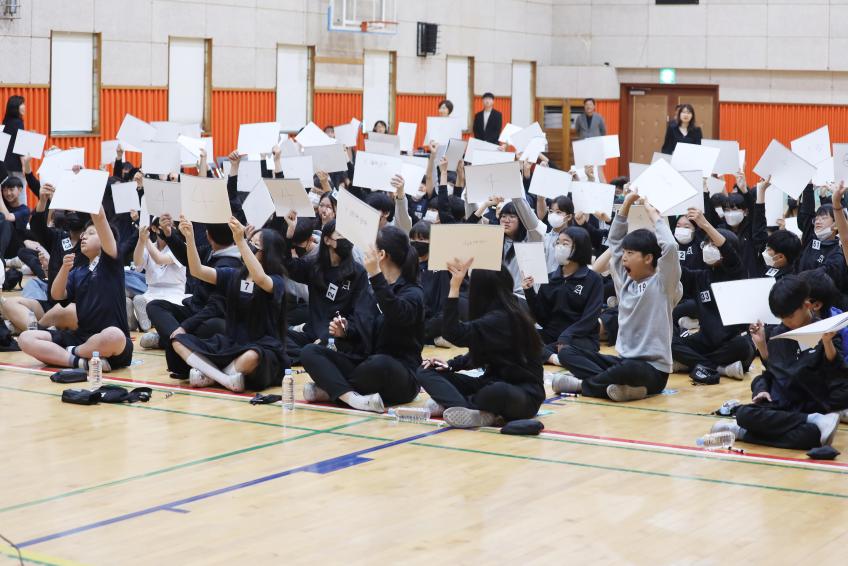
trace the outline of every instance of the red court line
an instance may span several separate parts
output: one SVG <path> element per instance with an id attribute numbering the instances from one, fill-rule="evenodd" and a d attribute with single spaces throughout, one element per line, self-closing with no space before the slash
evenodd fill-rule
<path id="1" fill-rule="evenodd" d="M 748 452 L 741 453 L 724 451 L 708 451 L 698 447 L 633 439 L 619 438 L 551 430 L 546 428 L 541 434 L 592 441 L 658 448 L 681 451 L 726 459 L 758 459 L 795 464 L 813 468 L 818 467 L 848 469 L 848 463 L 807 459 Z M 150 381 L 104 375 L 104 380 L 155 386 L 166 389 L 203 393 L 209 395 L 247 399 L 254 397 L 249 393 L 237 393 L 225 390 L 206 388 L 193 388 L 177 384 L 173 385 Z M 386 414 L 382 415 L 343 407 L 296 401 L 296 405 L 318 409 L 327 408 L 352 414 L 360 414 L 390 419 L 394 418 Z M 59 370 L 53 368 L 28 366 L 9 363 L 0 363 L 0 368 L 7 367 L 49 374 Z"/>

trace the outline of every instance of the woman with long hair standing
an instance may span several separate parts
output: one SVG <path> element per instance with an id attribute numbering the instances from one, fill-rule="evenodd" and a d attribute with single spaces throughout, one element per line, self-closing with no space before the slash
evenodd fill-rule
<path id="1" fill-rule="evenodd" d="M 702 140 L 702 133 L 701 129 L 696 122 L 694 107 L 690 104 L 685 103 L 678 106 L 675 118 L 668 124 L 664 142 L 662 148 L 662 153 L 672 155 L 678 143 L 687 143 L 700 145 Z"/>
<path id="2" fill-rule="evenodd" d="M 14 154 L 13 150 L 15 143 L 18 130 L 24 129 L 24 124 L 23 119 L 26 109 L 24 97 L 19 95 L 11 95 L 7 101 L 6 108 L 3 120 L 3 131 L 10 136 L 9 144 L 5 155 L 3 159 L 8 175 L 19 177 L 23 182 L 24 178 L 21 156 Z M 20 204 L 26 204 L 26 191 L 21 191 L 20 198 Z"/>

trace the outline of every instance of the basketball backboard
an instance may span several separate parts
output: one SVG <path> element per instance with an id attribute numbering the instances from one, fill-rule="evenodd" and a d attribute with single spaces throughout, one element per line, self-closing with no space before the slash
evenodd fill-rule
<path id="1" fill-rule="evenodd" d="M 327 16 L 328 31 L 393 35 L 397 34 L 397 0 L 329 0 Z"/>

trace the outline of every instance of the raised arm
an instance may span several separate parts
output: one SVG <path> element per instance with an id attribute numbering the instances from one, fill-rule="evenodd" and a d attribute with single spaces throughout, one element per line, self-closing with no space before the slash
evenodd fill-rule
<path id="1" fill-rule="evenodd" d="M 118 245 L 113 232 L 107 221 L 103 207 L 101 205 L 99 212 L 91 215 L 91 218 L 99 237 L 101 245 L 102 252 L 115 259 L 118 259 Z"/>
<path id="2" fill-rule="evenodd" d="M 64 256 L 62 264 L 53 282 L 50 290 L 51 296 L 55 301 L 64 301 L 67 297 L 67 284 L 69 275 L 73 267 L 75 259 L 75 253 L 71 253 Z"/>
<path id="3" fill-rule="evenodd" d="M 136 267 L 136 270 L 140 270 L 144 263 L 144 250 L 146 245 L 149 241 L 149 231 L 147 227 L 139 227 L 139 236 L 133 251 L 133 261 Z"/>
<path id="4" fill-rule="evenodd" d="M 404 180 L 401 176 L 395 175 L 391 181 L 391 185 L 395 188 L 394 203 L 395 207 L 394 220 L 395 225 L 408 234 L 412 227 L 412 220 L 409 214 L 405 193 Z"/>
<path id="5" fill-rule="evenodd" d="M 837 226 L 839 239 L 843 250 L 847 249 L 848 243 L 848 220 L 845 215 L 843 203 L 843 199 L 846 189 L 842 180 L 834 193 L 832 199 L 834 214 Z M 848 264 L 848 257 L 846 257 L 846 264 Z"/>
<path id="6" fill-rule="evenodd" d="M 182 214 L 180 217 L 179 229 L 186 241 L 187 253 L 189 273 L 198 279 L 214 285 L 217 281 L 217 274 L 214 268 L 202 265 L 199 255 L 194 237 L 194 229 L 192 223 L 186 219 Z"/>
<path id="7" fill-rule="evenodd" d="M 274 285 L 271 277 L 267 275 L 257 257 L 251 250 L 246 240 L 244 231 L 244 227 L 233 215 L 228 223 L 233 234 L 234 241 L 242 256 L 243 260 L 254 283 L 267 293 L 272 294 Z"/>

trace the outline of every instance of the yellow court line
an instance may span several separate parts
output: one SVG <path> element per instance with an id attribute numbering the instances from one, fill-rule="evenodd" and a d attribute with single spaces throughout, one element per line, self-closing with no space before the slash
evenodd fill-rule
<path id="1" fill-rule="evenodd" d="M 86 566 L 79 562 L 51 557 L 42 553 L 28 550 L 22 548 L 21 555 L 25 561 L 51 566 Z M 17 562 L 17 551 L 12 547 L 4 544 L 0 544 L 0 553 L 12 558 Z"/>

